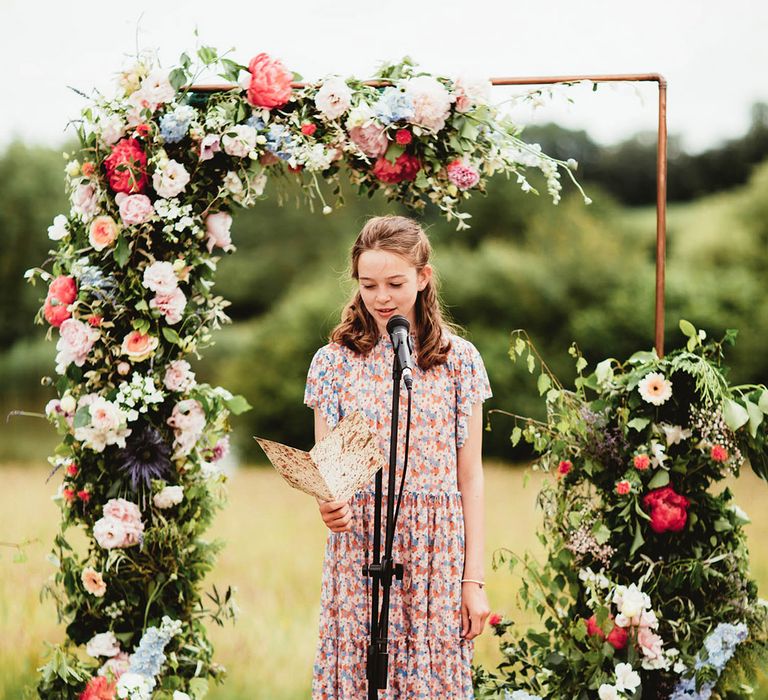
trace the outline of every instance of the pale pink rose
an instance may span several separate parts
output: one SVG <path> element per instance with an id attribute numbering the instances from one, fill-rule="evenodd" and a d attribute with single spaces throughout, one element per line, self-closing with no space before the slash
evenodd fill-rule
<path id="1" fill-rule="evenodd" d="M 148 334 L 143 334 L 139 331 L 135 330 L 126 335 L 122 344 L 122 353 L 126 355 L 133 361 L 138 362 L 145 360 L 152 354 L 159 344 L 158 338 Z"/>
<path id="2" fill-rule="evenodd" d="M 166 486 L 153 497 L 153 502 L 156 507 L 160 509 L 167 509 L 181 503 L 183 499 L 183 487 L 178 485 Z"/>
<path id="3" fill-rule="evenodd" d="M 98 210 L 98 198 L 96 192 L 96 186 L 92 183 L 80 183 L 75 189 L 71 197 L 72 210 L 85 221 L 89 221 Z"/>
<path id="4" fill-rule="evenodd" d="M 56 371 L 60 374 L 64 374 L 68 365 L 72 363 L 79 367 L 83 366 L 92 347 L 100 335 L 99 331 L 75 319 L 71 318 L 64 321 L 60 327 L 60 338 L 56 346 L 57 353 L 56 360 Z"/>
<path id="5" fill-rule="evenodd" d="M 128 97 L 128 102 L 133 106 L 136 111 L 144 109 L 149 109 L 152 113 L 162 104 L 166 103 L 172 100 L 176 92 L 168 80 L 168 74 L 158 69 L 153 71 L 142 80 L 140 88 Z"/>
<path id="6" fill-rule="evenodd" d="M 183 191 L 190 180 L 190 176 L 182 164 L 172 159 L 161 168 L 155 171 L 152 180 L 153 187 L 159 196 L 165 198 L 172 198 L 179 194 Z"/>
<path id="7" fill-rule="evenodd" d="M 137 545 L 141 540 L 144 527 L 143 523 L 139 522 L 138 524 L 124 522 L 111 517 L 104 517 L 100 519 L 94 524 L 93 531 L 93 535 L 99 545 L 106 549 L 121 548 L 125 548 Z"/>
<path id="8" fill-rule="evenodd" d="M 151 200 L 146 195 L 140 194 L 135 194 L 129 195 L 121 191 L 115 196 L 115 200 L 118 205 L 122 222 L 126 225 L 132 225 L 141 224 L 151 219 L 155 212 Z"/>
<path id="9" fill-rule="evenodd" d="M 257 132 L 256 129 L 245 124 L 238 124 L 230 128 L 224 135 L 221 140 L 224 152 L 231 156 L 243 158 L 247 157 L 254 149 L 256 145 Z"/>
<path id="10" fill-rule="evenodd" d="M 175 404 L 171 417 L 166 421 L 174 430 L 175 436 L 174 445 L 176 449 L 175 456 L 185 456 L 190 453 L 199 439 L 205 427 L 205 414 L 201 404 L 197 400 L 188 399 Z"/>
<path id="11" fill-rule="evenodd" d="M 232 218 L 230 214 L 226 212 L 216 212 L 207 216 L 205 221 L 207 236 L 207 250 L 211 254 L 215 245 L 227 251 L 234 249 L 231 240 L 230 230 L 232 222 Z"/>
<path id="12" fill-rule="evenodd" d="M 86 567 L 81 574 L 81 580 L 86 591 L 96 597 L 102 597 L 105 595 L 107 587 L 105 582 L 104 582 L 102 574 L 91 567 Z"/>
<path id="13" fill-rule="evenodd" d="M 141 522 L 141 511 L 137 504 L 122 498 L 111 498 L 103 507 L 103 516 L 110 517 L 125 523 L 136 524 Z"/>
<path id="14" fill-rule="evenodd" d="M 200 161 L 206 161 L 212 159 L 216 153 L 221 150 L 220 141 L 220 136 L 213 134 L 206 134 L 202 140 L 201 139 L 199 157 Z"/>
<path id="15" fill-rule="evenodd" d="M 112 245 L 116 239 L 119 231 L 117 223 L 109 216 L 103 215 L 95 218 L 91 223 L 89 230 L 89 241 L 91 245 L 95 250 L 100 251 L 107 247 Z"/>
<path id="16" fill-rule="evenodd" d="M 191 370 L 190 364 L 185 360 L 176 360 L 169 363 L 163 380 L 165 387 L 171 391 L 180 392 L 184 392 L 188 391 L 194 386 L 195 380 L 195 375 Z"/>
<path id="17" fill-rule="evenodd" d="M 365 155 L 371 158 L 378 158 L 384 155 L 388 147 L 389 143 L 384 128 L 376 123 L 368 123 L 367 125 L 350 127 L 349 131 L 349 135 L 351 139 Z"/>
<path id="18" fill-rule="evenodd" d="M 94 635 L 89 641 L 86 646 L 86 651 L 90 656 L 95 657 L 103 656 L 110 657 L 116 656 L 120 651 L 119 643 L 113 632 L 110 631 Z"/>
<path id="19" fill-rule="evenodd" d="M 638 629 L 637 637 L 637 641 L 646 659 L 653 660 L 661 659 L 663 656 L 663 639 L 646 627 L 642 627 Z"/>
<path id="20" fill-rule="evenodd" d="M 352 93 L 345 81 L 338 77 L 332 77 L 325 80 L 315 96 L 315 104 L 320 113 L 328 119 L 336 119 L 345 113 L 351 107 Z"/>
<path id="21" fill-rule="evenodd" d="M 89 394 L 82 397 L 78 402 L 78 409 L 87 406 L 90 419 L 88 425 L 81 425 L 74 430 L 75 439 L 82 442 L 95 451 L 102 452 L 109 445 L 117 445 L 125 448 L 125 439 L 133 432 L 126 427 L 126 417 L 118 406 L 97 394 Z"/>
<path id="22" fill-rule="evenodd" d="M 96 675 L 103 676 L 116 680 L 124 673 L 128 671 L 130 664 L 130 658 L 127 652 L 121 652 L 105 662 L 99 669 Z"/>
<path id="23" fill-rule="evenodd" d="M 120 425 L 123 419 L 122 412 L 118 406 L 102 397 L 98 395 L 89 405 L 89 411 L 91 418 L 91 426 L 95 429 L 102 431 L 109 431 L 116 430 Z"/>
<path id="24" fill-rule="evenodd" d="M 422 126 L 436 133 L 440 131 L 445 125 L 445 121 L 449 114 L 453 98 L 441 82 L 430 76 L 420 76 L 408 79 L 405 84 L 405 92 L 411 97 L 414 107 L 414 116 L 408 121 Z"/>
<path id="25" fill-rule="evenodd" d="M 125 125 L 118 114 L 113 114 L 108 116 L 104 116 L 98 119 L 98 128 L 100 132 L 100 137 L 102 142 L 105 146 L 110 147 L 116 143 L 124 135 Z"/>
<path id="26" fill-rule="evenodd" d="M 165 261 L 156 261 L 145 268 L 143 275 L 143 286 L 158 294 L 169 294 L 177 288 L 178 284 L 178 279 L 174 268 L 173 263 Z"/>
<path id="27" fill-rule="evenodd" d="M 181 289 L 177 288 L 167 294 L 158 294 L 149 302 L 149 306 L 160 311 L 164 316 L 166 321 L 169 325 L 173 325 L 179 322 L 182 318 L 186 303 L 186 298 Z"/>
<path id="28" fill-rule="evenodd" d="M 456 101 L 456 111 L 463 113 L 467 112 L 475 106 L 488 104 L 492 85 L 490 81 L 486 79 L 474 79 L 463 77 L 459 77 L 454 82 L 453 88 Z"/>

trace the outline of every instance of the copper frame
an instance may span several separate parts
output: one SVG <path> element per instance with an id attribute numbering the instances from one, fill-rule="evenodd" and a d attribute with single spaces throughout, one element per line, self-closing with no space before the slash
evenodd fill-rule
<path id="1" fill-rule="evenodd" d="M 663 75 L 652 73 L 647 74 L 615 74 L 549 76 L 535 77 L 508 77 L 492 78 L 491 83 L 496 86 L 509 86 L 569 84 L 588 81 L 593 83 L 614 82 L 655 82 L 658 86 L 657 177 L 657 190 L 656 207 L 657 211 L 656 240 L 655 326 L 655 347 L 660 358 L 664 353 L 666 226 L 667 192 L 667 83 Z M 215 92 L 233 89 L 234 85 L 195 85 L 190 88 L 196 92 Z M 367 85 L 382 86 L 387 85 L 389 81 L 366 81 Z M 295 88 L 305 87 L 305 83 L 294 83 Z"/>

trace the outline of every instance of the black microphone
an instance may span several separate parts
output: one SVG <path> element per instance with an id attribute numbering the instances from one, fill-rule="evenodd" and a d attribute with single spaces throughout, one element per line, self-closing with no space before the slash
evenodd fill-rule
<path id="1" fill-rule="evenodd" d="M 411 353 L 411 344 L 409 332 L 410 325 L 408 320 L 404 317 L 400 315 L 395 315 L 388 322 L 386 328 L 389 334 L 398 359 L 398 362 L 407 390 L 411 392 L 413 381 L 413 361 Z"/>

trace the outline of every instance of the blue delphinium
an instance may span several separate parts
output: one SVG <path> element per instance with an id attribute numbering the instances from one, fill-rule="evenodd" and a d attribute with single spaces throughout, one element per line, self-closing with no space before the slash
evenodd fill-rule
<path id="1" fill-rule="evenodd" d="M 292 155 L 293 140 L 287 127 L 281 124 L 271 124 L 266 135 L 267 142 L 265 147 L 270 152 L 282 160 L 289 160 Z"/>
<path id="2" fill-rule="evenodd" d="M 192 107 L 187 105 L 183 105 L 178 107 L 173 111 L 162 116 L 160 122 L 160 134 L 166 143 L 177 143 L 186 135 L 190 124 L 196 114 L 196 110 Z"/>
<path id="3" fill-rule="evenodd" d="M 265 127 L 265 122 L 261 117 L 256 114 L 252 114 L 246 121 L 245 124 L 259 131 L 263 130 Z"/>
<path id="4" fill-rule="evenodd" d="M 410 96 L 398 88 L 390 87 L 385 89 L 379 99 L 373 106 L 373 110 L 376 117 L 382 124 L 387 125 L 396 122 L 406 120 L 414 116 L 415 111 L 413 102 Z"/>
<path id="5" fill-rule="evenodd" d="M 695 662 L 695 668 L 700 669 L 707 666 L 711 667 L 720 675 L 728 662 L 734 654 L 738 645 L 748 637 L 748 629 L 746 623 L 721 623 L 704 639 L 704 646 L 707 656 L 705 660 L 700 653 Z M 709 682 L 705 684 L 700 691 L 696 691 L 695 678 L 684 678 L 679 681 L 669 700 L 709 700 L 715 683 Z"/>
<path id="6" fill-rule="evenodd" d="M 169 641 L 181 631 L 181 621 L 173 620 L 168 616 L 164 616 L 160 627 L 149 627 L 145 632 L 140 641 L 138 646 L 130 658 L 129 672 L 143 676 L 148 679 L 151 688 L 155 687 L 155 677 L 159 674 L 166 659 L 164 650 Z"/>

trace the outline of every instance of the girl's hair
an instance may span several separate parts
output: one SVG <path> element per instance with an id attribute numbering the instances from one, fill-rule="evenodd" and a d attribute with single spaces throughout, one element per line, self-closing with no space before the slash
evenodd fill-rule
<path id="1" fill-rule="evenodd" d="M 360 232 L 351 250 L 351 278 L 359 280 L 358 262 L 362 253 L 369 250 L 382 250 L 396 254 L 403 258 L 420 272 L 429 262 L 432 250 L 429 240 L 420 225 L 412 219 L 400 216 L 382 216 L 369 219 Z M 412 330 L 418 350 L 417 361 L 420 368 L 425 370 L 445 362 L 451 346 L 450 341 L 444 331 L 456 331 L 456 327 L 445 319 L 437 291 L 437 282 L 434 274 L 423 290 L 418 292 L 415 304 L 415 326 Z M 341 313 L 341 321 L 332 332 L 330 336 L 331 341 L 341 344 L 358 353 L 367 354 L 375 345 L 379 336 L 377 323 L 365 307 L 358 288 Z"/>

